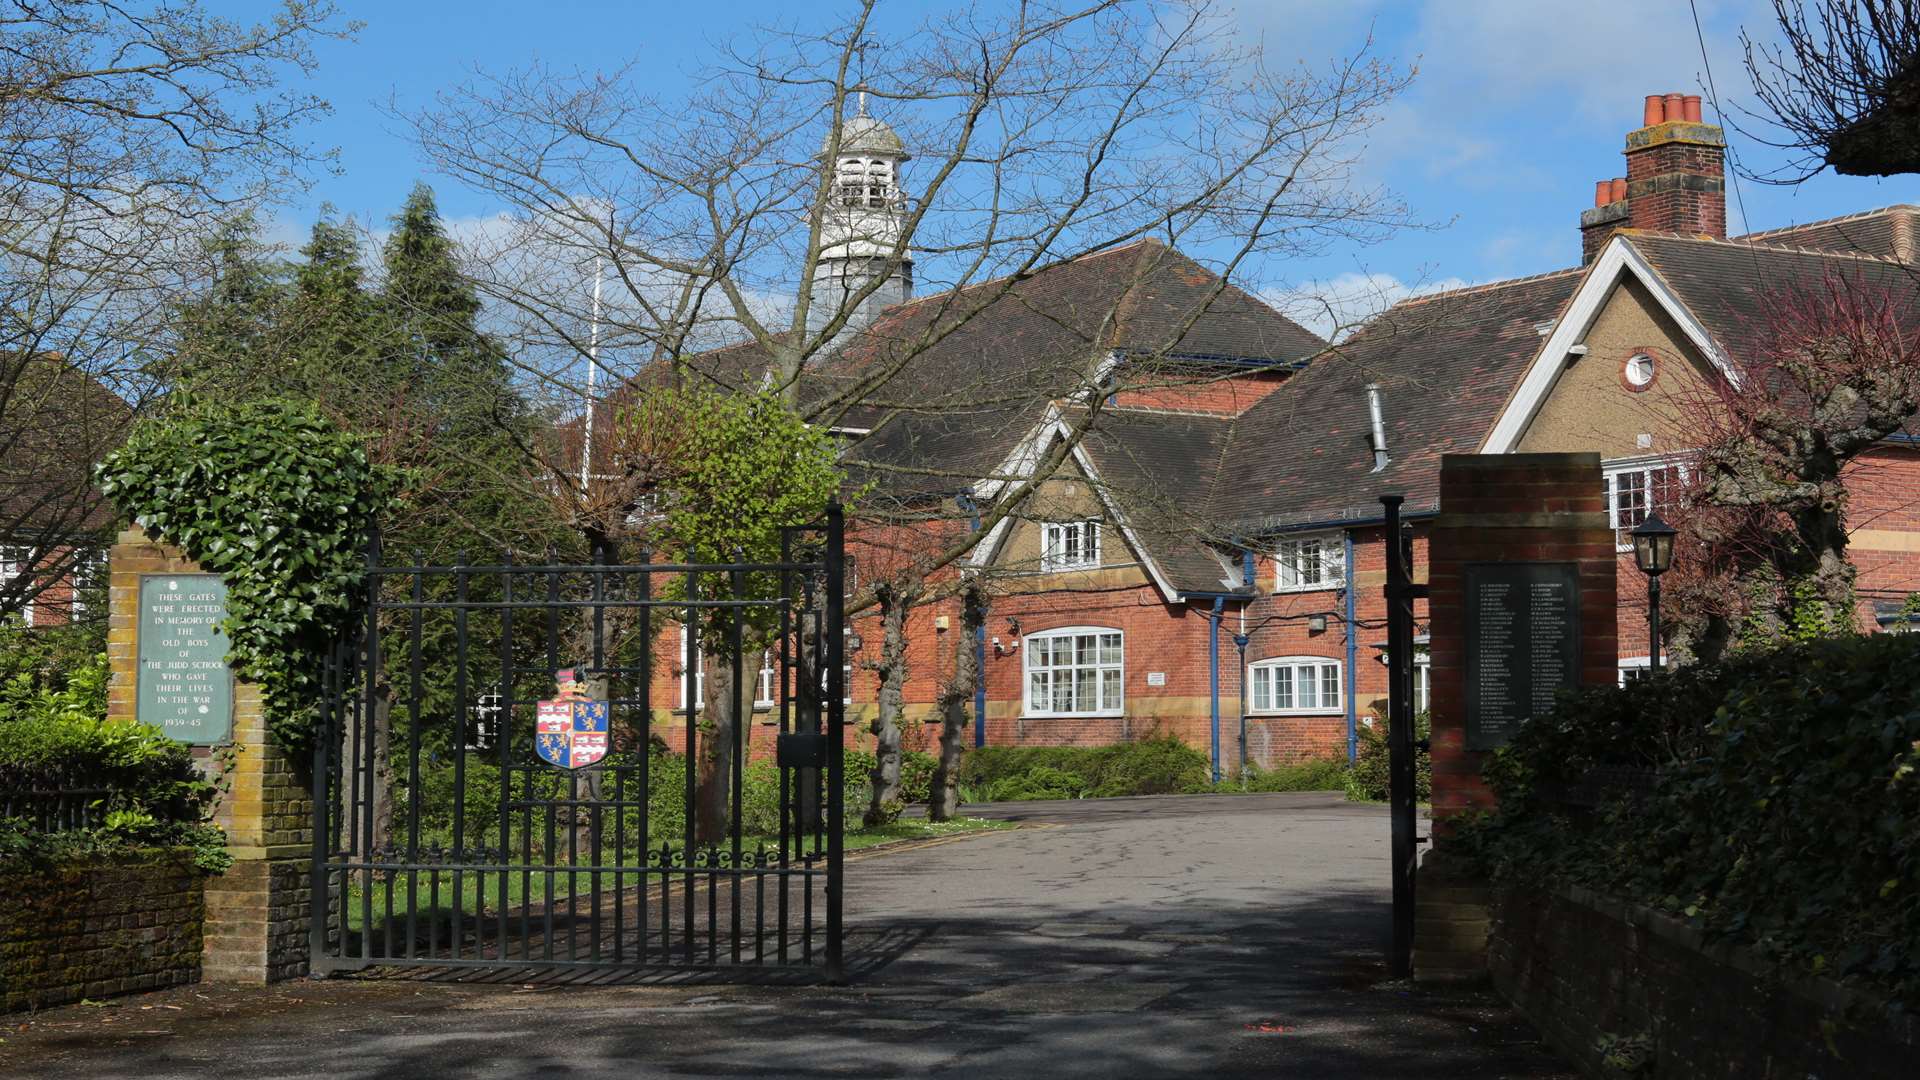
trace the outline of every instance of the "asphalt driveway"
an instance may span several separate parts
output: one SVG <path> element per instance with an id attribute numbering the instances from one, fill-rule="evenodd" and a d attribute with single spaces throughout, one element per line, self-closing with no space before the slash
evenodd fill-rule
<path id="1" fill-rule="evenodd" d="M 692 985 L 573 986 L 339 979 L 256 989 L 195 987 L 11 1019 L 0 1049 L 0 1075 L 43 1078 L 244 1076 L 261 1078 L 778 1076 L 1157 1077 L 1571 1077 L 1539 1044 L 1533 1030 L 1482 991 L 1432 991 L 1386 980 L 1380 963 L 1388 924 L 1386 811 L 1324 793 L 1001 804 L 989 812 L 1033 826 L 863 857 L 848 864 L 848 960 L 855 979 L 849 988 Z"/>

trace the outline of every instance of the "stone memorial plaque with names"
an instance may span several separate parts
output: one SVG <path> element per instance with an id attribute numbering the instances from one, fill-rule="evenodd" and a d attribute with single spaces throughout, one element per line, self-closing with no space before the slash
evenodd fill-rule
<path id="1" fill-rule="evenodd" d="M 1493 750 L 1507 743 L 1526 719 L 1550 709 L 1559 691 L 1577 686 L 1580 673 L 1578 565 L 1570 562 L 1546 563 L 1484 563 L 1465 566 L 1466 636 L 1465 734 L 1467 750 Z"/>
<path id="2" fill-rule="evenodd" d="M 214 744 L 230 738 L 233 720 L 233 679 L 225 659 L 231 645 L 217 624 L 226 616 L 227 589 L 222 577 L 204 574 L 143 575 L 141 579 L 138 634 L 137 718 L 188 744 Z"/>

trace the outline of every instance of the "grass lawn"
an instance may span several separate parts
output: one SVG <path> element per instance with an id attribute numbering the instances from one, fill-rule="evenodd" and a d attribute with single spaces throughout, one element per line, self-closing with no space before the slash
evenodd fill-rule
<path id="1" fill-rule="evenodd" d="M 347 926 L 352 932 L 366 929 L 369 901 L 372 926 L 387 921 L 390 902 L 393 919 L 404 921 L 413 902 L 422 923 L 436 921 L 443 925 L 449 922 L 455 906 L 456 891 L 451 867 L 440 867 L 437 875 L 424 869 L 416 875 L 401 874 L 367 889 L 357 880 L 347 891 Z M 904 820 L 871 829 L 854 827 L 844 834 L 844 851 L 853 852 L 894 842 L 927 839 L 1019 827 L 1011 822 L 972 818 L 943 823 Z M 511 871 L 506 874 L 506 908 L 512 912 L 530 901 L 537 906 L 549 898 L 562 899 L 577 894 L 584 897 L 594 890 L 594 877 L 586 871 Z M 461 915 L 471 918 L 478 907 L 496 916 L 500 908 L 501 873 L 479 873 L 463 870 L 459 876 L 458 896 Z M 602 873 L 598 885 L 603 891 L 614 888 L 613 875 Z M 623 888 L 636 888 L 639 876 L 628 873 L 620 883 Z M 742 850 L 754 850 L 760 838 L 744 838 Z"/>

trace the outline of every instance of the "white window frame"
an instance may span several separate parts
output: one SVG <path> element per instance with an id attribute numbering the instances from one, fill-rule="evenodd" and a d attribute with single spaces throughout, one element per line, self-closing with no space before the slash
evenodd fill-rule
<path id="1" fill-rule="evenodd" d="M 1344 708 L 1344 674 L 1341 661 L 1335 658 L 1302 655 L 1266 658 L 1249 664 L 1246 673 L 1248 714 L 1261 716 L 1322 715 L 1341 712 Z M 1303 672 L 1314 690 L 1314 702 L 1310 705 L 1300 704 Z M 1291 704 L 1279 705 L 1281 671 L 1286 673 L 1286 695 Z M 1332 701 L 1326 700 L 1329 685 L 1332 690 Z"/>
<path id="2" fill-rule="evenodd" d="M 1120 716 L 1124 714 L 1125 656 L 1125 633 L 1118 628 L 1097 626 L 1069 626 L 1027 634 L 1022 641 L 1022 668 L 1023 704 L 1025 715 L 1032 717 L 1093 717 Z M 1074 699 L 1066 710 L 1054 708 L 1055 686 L 1061 672 L 1066 672 L 1073 688 L 1069 693 Z M 1080 707 L 1078 672 L 1089 669 L 1093 672 L 1094 705 L 1090 708 Z M 1036 666 L 1035 658 L 1045 651 L 1050 654 L 1060 647 L 1055 643 L 1063 638 L 1068 644 L 1069 664 L 1055 664 L 1050 656 L 1044 665 Z M 1078 639 L 1082 637 L 1092 637 L 1093 661 L 1086 664 L 1079 662 Z M 1117 659 L 1107 660 L 1108 636 L 1117 639 Z M 1043 678 L 1047 688 L 1043 700 L 1036 701 L 1036 677 Z"/>
<path id="3" fill-rule="evenodd" d="M 1102 564 L 1102 538 L 1099 520 L 1080 520 L 1076 521 L 1042 523 L 1042 542 L 1041 571 L 1047 573 L 1096 568 Z"/>
<path id="4" fill-rule="evenodd" d="M 1647 678 L 1651 675 L 1650 659 L 1646 656 L 1620 658 L 1617 662 L 1617 685 L 1623 688 L 1631 681 Z"/>
<path id="5" fill-rule="evenodd" d="M 18 579 L 29 575 L 29 564 L 32 557 L 32 548 L 21 546 L 0 546 L 0 587 Z M 26 600 L 20 610 L 24 625 L 31 628 L 34 624 L 37 598 Z"/>
<path id="6" fill-rule="evenodd" d="M 751 706 L 756 709 L 769 709 L 777 705 L 777 672 L 772 650 L 763 650 L 762 661 L 755 687 L 755 697 Z M 675 679 L 676 687 L 677 711 L 682 711 L 687 707 L 684 665 L 687 661 L 687 647 L 688 627 L 682 623 L 679 628 L 678 647 L 674 662 L 675 667 L 680 669 Z M 696 644 L 694 651 L 696 708 L 704 710 L 705 690 L 704 650 Z"/>
<path id="7" fill-rule="evenodd" d="M 1603 469 L 1608 524 L 1615 532 L 1617 552 L 1632 552 L 1631 530 L 1643 520 L 1646 511 L 1658 511 L 1672 508 L 1672 499 L 1658 501 L 1648 494 L 1646 508 L 1622 508 L 1621 478 L 1639 476 L 1640 492 L 1651 492 L 1653 473 L 1673 469 L 1676 488 L 1688 479 L 1688 467 L 1685 461 L 1671 457 L 1642 458 L 1605 465 Z M 1641 512 L 1639 520 L 1623 521 L 1623 512 Z"/>
<path id="8" fill-rule="evenodd" d="M 1346 583 L 1345 552 L 1344 537 L 1338 533 L 1326 533 L 1289 538 L 1281 541 L 1274 548 L 1275 577 L 1274 592 L 1279 593 L 1323 591 L 1344 588 Z"/>
<path id="9" fill-rule="evenodd" d="M 1431 702 L 1431 669 L 1430 656 L 1424 652 L 1417 654 L 1413 670 L 1413 710 L 1416 715 L 1429 710 Z"/>
<path id="10" fill-rule="evenodd" d="M 104 595 L 108 584 L 108 552 L 99 548 L 86 548 L 76 553 L 70 572 L 70 618 L 76 622 L 89 618 L 93 613 L 88 610 L 86 600 L 87 594 L 97 589 Z"/>

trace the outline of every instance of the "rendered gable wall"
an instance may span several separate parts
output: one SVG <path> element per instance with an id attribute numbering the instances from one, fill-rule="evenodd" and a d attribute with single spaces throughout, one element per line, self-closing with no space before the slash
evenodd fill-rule
<path id="1" fill-rule="evenodd" d="M 1686 439 L 1674 436 L 1686 404 L 1703 390 L 1710 367 L 1638 280 L 1629 276 L 1612 292 L 1584 339 L 1589 352 L 1565 365 L 1551 391 L 1515 448 L 1519 452 L 1598 452 L 1606 460 L 1687 449 Z M 1648 352 L 1656 358 L 1656 376 L 1646 389 L 1631 389 L 1623 377 L 1625 362 L 1637 352 Z M 1637 437 L 1644 433 L 1652 436 L 1651 446 L 1641 446 Z"/>
<path id="2" fill-rule="evenodd" d="M 1009 575 L 1031 575 L 1030 581 L 1014 578 L 1000 582 L 997 588 L 1004 593 L 1063 587 L 1119 587 L 1150 584 L 1147 574 L 1107 515 L 1098 493 L 1072 462 L 1064 463 L 1055 478 L 1043 483 L 1029 498 L 1020 518 L 1013 522 L 993 561 L 996 570 Z M 1043 521 L 1100 520 L 1102 568 L 1041 575 Z"/>

